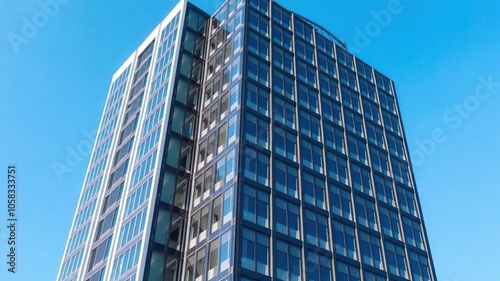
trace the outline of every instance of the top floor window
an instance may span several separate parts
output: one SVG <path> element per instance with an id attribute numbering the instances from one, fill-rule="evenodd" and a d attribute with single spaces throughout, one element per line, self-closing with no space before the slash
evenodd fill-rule
<path id="1" fill-rule="evenodd" d="M 289 29 L 290 27 L 291 20 L 291 16 L 290 12 L 287 11 L 275 4 L 273 4 L 272 17 L 274 21 Z"/>
<path id="2" fill-rule="evenodd" d="M 308 42 L 312 43 L 313 42 L 312 38 L 313 30 L 312 26 L 306 23 L 301 20 L 296 18 L 294 22 L 296 35 L 304 39 Z"/>

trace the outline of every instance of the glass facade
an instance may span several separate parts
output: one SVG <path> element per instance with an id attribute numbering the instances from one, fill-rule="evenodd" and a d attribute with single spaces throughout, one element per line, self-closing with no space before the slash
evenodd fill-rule
<path id="1" fill-rule="evenodd" d="M 347 51 L 345 45 L 328 32 L 310 21 L 270 0 L 228 0 L 211 16 L 182 0 L 114 77 L 86 178 L 61 267 L 58 280 L 172 280 L 195 281 L 226 280 L 436 280 L 399 111 L 394 84 L 391 80 Z"/>

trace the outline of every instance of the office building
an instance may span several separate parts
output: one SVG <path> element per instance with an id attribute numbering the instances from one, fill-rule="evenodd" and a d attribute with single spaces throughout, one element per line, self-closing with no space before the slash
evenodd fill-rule
<path id="1" fill-rule="evenodd" d="M 339 281 L 436 280 L 393 83 L 390 79 L 348 52 L 347 47 L 329 32 L 317 24 L 269 0 L 227 0 L 213 16 L 182 0 L 113 76 L 100 126 L 59 273 L 58 281 L 141 280 L 156 281 L 185 280 L 194 281 L 217 280 L 334 280 Z"/>

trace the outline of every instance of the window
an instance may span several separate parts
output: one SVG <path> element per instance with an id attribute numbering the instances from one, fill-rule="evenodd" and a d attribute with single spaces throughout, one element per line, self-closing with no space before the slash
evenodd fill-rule
<path id="1" fill-rule="evenodd" d="M 220 247 L 220 243 L 219 239 L 217 239 L 212 242 L 209 245 L 208 267 L 208 272 L 207 279 L 209 280 L 218 274 L 219 256 Z"/>
<path id="2" fill-rule="evenodd" d="M 366 122 L 366 127 L 368 140 L 372 143 L 383 149 L 385 148 L 383 132 L 381 127 L 370 122 Z"/>
<path id="3" fill-rule="evenodd" d="M 269 211 L 269 194 L 259 190 L 257 190 L 251 186 L 245 185 L 243 195 L 243 218 L 246 220 L 262 226 L 264 227 L 268 227 Z"/>
<path id="4" fill-rule="evenodd" d="M 169 234 L 170 236 L 170 232 L 171 214 L 173 213 L 160 209 L 157 217 L 155 227 L 156 225 L 156 229 L 154 237 L 154 241 L 157 243 L 164 244 L 162 245 L 167 245 L 168 239 Z"/>
<path id="5" fill-rule="evenodd" d="M 359 99 L 359 95 L 354 91 L 353 91 L 346 87 L 342 87 L 342 96 L 343 104 L 352 109 L 355 111 L 360 113 Z"/>
<path id="6" fill-rule="evenodd" d="M 256 31 L 265 36 L 269 35 L 268 34 L 269 27 L 269 23 L 265 16 L 263 16 L 256 12 L 252 10 L 250 10 L 249 15 L 249 26 Z"/>
<path id="7" fill-rule="evenodd" d="M 292 100 L 294 100 L 294 79 L 291 77 L 282 72 L 277 70 L 273 70 L 273 91 L 288 98 Z"/>
<path id="8" fill-rule="evenodd" d="M 279 98 L 274 98 L 273 114 L 274 119 L 278 122 L 290 128 L 295 129 L 295 107 L 291 104 Z"/>
<path id="9" fill-rule="evenodd" d="M 195 182 L 194 201 L 194 206 L 198 205 L 201 201 L 202 200 L 206 199 L 210 194 L 211 190 L 211 185 L 213 180 L 212 177 L 212 168 L 208 169 L 197 178 L 196 178 Z"/>
<path id="10" fill-rule="evenodd" d="M 370 272 L 365 272 L 365 280 L 368 281 L 386 281 L 386 280 L 385 276 L 381 277 L 383 276 L 376 275 Z"/>
<path id="11" fill-rule="evenodd" d="M 391 92 L 391 84 L 389 79 L 381 74 L 377 72 L 375 72 L 376 83 L 379 88 L 386 91 L 387 92 Z"/>
<path id="12" fill-rule="evenodd" d="M 348 183 L 347 172 L 347 160 L 342 157 L 336 154 L 327 151 L 326 163 L 328 172 L 328 177 L 339 182 L 346 184 Z"/>
<path id="13" fill-rule="evenodd" d="M 302 164 L 306 167 L 314 170 L 320 173 L 324 172 L 323 171 L 322 162 L 322 151 L 321 147 L 304 140 L 302 140 L 301 148 Z"/>
<path id="14" fill-rule="evenodd" d="M 188 144 L 180 141 L 172 137 L 171 136 L 168 150 L 166 164 L 172 167 L 189 173 L 191 166 L 191 161 L 192 147 Z"/>
<path id="15" fill-rule="evenodd" d="M 401 277 L 408 278 L 408 273 L 406 269 L 406 260 L 405 256 L 404 249 L 389 242 L 385 242 L 385 249 L 386 259 L 389 269 L 390 273 Z"/>
<path id="16" fill-rule="evenodd" d="M 353 68 L 353 55 L 349 54 L 348 52 L 341 48 L 336 48 L 337 52 L 337 56 L 339 64 L 341 64 L 352 70 Z"/>
<path id="17" fill-rule="evenodd" d="M 368 195 L 372 195 L 371 186 L 371 179 L 369 170 L 363 168 L 355 164 L 351 164 L 351 173 L 352 181 L 354 188 Z"/>
<path id="18" fill-rule="evenodd" d="M 269 67 L 267 63 L 260 60 L 249 55 L 248 59 L 248 63 L 247 65 L 248 71 L 247 73 L 249 78 L 260 83 L 260 84 L 265 85 L 267 86 L 269 81 Z"/>
<path id="19" fill-rule="evenodd" d="M 227 18 L 228 12 L 227 6 L 225 5 L 222 6 L 222 7 L 217 13 L 214 17 L 215 18 L 220 22 L 224 22 Z"/>
<path id="20" fill-rule="evenodd" d="M 357 58 L 356 63 L 358 74 L 361 77 L 363 77 L 370 81 L 373 81 L 372 74 L 372 67 L 369 66 L 358 59 Z"/>
<path id="21" fill-rule="evenodd" d="M 212 97 L 213 89 L 212 90 L 213 86 L 211 82 L 206 88 L 205 86 L 205 105 L 209 104 Z M 180 82 L 179 85 L 182 85 Z M 179 92 L 179 90 L 176 91 Z"/>
<path id="22" fill-rule="evenodd" d="M 273 49 L 273 64 L 278 67 L 282 69 L 284 71 L 288 73 L 293 74 L 293 55 L 287 51 L 284 50 L 276 46 Z"/>
<path id="23" fill-rule="evenodd" d="M 395 102 L 393 97 L 381 90 L 379 90 L 379 98 L 381 107 L 386 109 L 393 113 L 396 113 L 395 106 Z"/>
<path id="24" fill-rule="evenodd" d="M 315 116 L 304 111 L 300 111 L 300 130 L 301 134 L 309 137 L 315 140 L 320 140 L 320 122 L 319 118 Z"/>
<path id="25" fill-rule="evenodd" d="M 378 171 L 387 175 L 389 175 L 388 166 L 388 162 L 387 155 L 382 151 L 370 146 L 370 155 L 373 169 L 374 169 Z"/>
<path id="26" fill-rule="evenodd" d="M 379 238 L 365 233 L 360 231 L 359 235 L 360 239 L 360 246 L 363 263 L 374 267 L 383 270 L 383 263 L 381 257 L 381 249 L 380 242 Z"/>
<path id="27" fill-rule="evenodd" d="M 228 231 L 221 235 L 220 242 L 221 246 L 220 247 L 219 260 L 220 268 L 220 272 L 222 272 L 228 269 L 229 269 L 231 262 L 232 245 L 231 238 L 232 240 L 231 230 Z"/>
<path id="28" fill-rule="evenodd" d="M 324 133 L 324 139 L 326 147 L 335 149 L 337 151 L 341 153 L 345 153 L 344 148 L 343 132 L 342 130 L 331 125 L 327 123 L 323 123 Z"/>
<path id="29" fill-rule="evenodd" d="M 221 187 L 226 183 L 230 182 L 234 177 L 236 171 L 235 158 L 235 150 L 232 150 L 226 154 L 217 161 L 215 169 L 214 190 L 218 190 Z"/>
<path id="30" fill-rule="evenodd" d="M 208 138 L 206 158 L 207 163 L 209 161 L 210 161 L 213 157 L 215 150 L 215 142 L 216 132 L 213 132 Z"/>
<path id="31" fill-rule="evenodd" d="M 410 184 L 408 166 L 406 162 L 397 160 L 392 157 L 391 156 L 391 161 L 393 173 L 394 175 L 394 179 L 403 184 L 410 186 Z"/>
<path id="32" fill-rule="evenodd" d="M 336 124 L 341 125 L 341 113 L 340 106 L 335 102 L 327 98 L 322 97 L 321 101 L 322 105 L 323 117 L 325 119 L 333 122 Z"/>
<path id="33" fill-rule="evenodd" d="M 337 261 L 336 272 L 337 277 L 336 281 L 360 281 L 360 275 L 359 270 L 358 268 L 344 263 L 339 261 Z"/>
<path id="34" fill-rule="evenodd" d="M 352 132 L 358 135 L 359 136 L 364 136 L 363 131 L 363 125 L 361 116 L 349 110 L 345 110 L 344 113 L 345 121 L 345 125 L 348 131 Z"/>
<path id="35" fill-rule="evenodd" d="M 302 179 L 303 182 L 302 187 L 305 202 L 316 206 L 323 209 L 325 208 L 325 184 L 324 180 L 313 176 L 307 173 L 304 173 Z"/>
<path id="36" fill-rule="evenodd" d="M 333 79 L 323 74 L 320 74 L 319 78 L 320 88 L 321 93 L 333 99 L 338 100 L 338 83 Z"/>
<path id="37" fill-rule="evenodd" d="M 206 234 L 208 219 L 208 206 L 207 206 L 202 209 L 202 211 L 199 211 L 191 217 L 191 223 L 190 234 L 191 232 L 189 247 L 191 248 L 195 246 L 197 242 L 197 241 L 201 241 L 206 238 Z M 201 213 L 201 218 L 200 216 Z"/>
<path id="38" fill-rule="evenodd" d="M 334 226 L 333 231 L 335 246 L 336 253 L 341 255 L 352 259 L 357 260 L 357 256 L 355 240 L 355 232 L 353 227 L 344 224 L 339 222 L 334 221 Z"/>
<path id="39" fill-rule="evenodd" d="M 195 280 L 198 280 L 203 279 L 204 271 L 204 267 L 203 269 L 205 258 L 205 249 L 201 249 L 201 250 L 197 252 L 196 267 L 195 276 Z"/>
<path id="40" fill-rule="evenodd" d="M 233 190 L 234 189 L 230 188 L 224 192 L 223 199 L 223 211 L 222 224 L 224 225 L 232 220 L 233 216 L 233 212 L 234 198 Z"/>
<path id="41" fill-rule="evenodd" d="M 289 31 L 284 29 L 277 25 L 273 25 L 273 42 L 287 50 L 292 51 L 292 35 Z"/>
<path id="42" fill-rule="evenodd" d="M 350 192 L 332 184 L 330 184 L 329 187 L 331 203 L 332 204 L 331 209 L 333 213 L 343 217 L 347 219 L 352 220 L 351 205 L 351 201 Z"/>
<path id="43" fill-rule="evenodd" d="M 230 77 L 229 77 L 231 82 L 233 82 L 238 78 L 241 76 L 241 61 L 239 56 L 232 61 L 232 62 L 230 66 L 228 66 Z"/>
<path id="44" fill-rule="evenodd" d="M 253 149 L 248 147 L 245 147 L 243 163 L 244 163 L 244 176 L 247 178 L 257 182 L 261 184 L 267 185 L 269 178 L 269 158 L 268 156 Z"/>
<path id="45" fill-rule="evenodd" d="M 314 64 L 314 47 L 309 44 L 303 41 L 304 40 L 297 39 L 295 43 L 295 49 L 297 57 L 302 59 L 306 61 L 307 63 L 315 65 Z"/>
<path id="46" fill-rule="evenodd" d="M 213 200 L 213 207 L 211 223 L 212 223 L 211 229 L 211 233 L 215 232 L 216 231 L 221 228 L 222 212 L 222 196 L 219 196 Z"/>
<path id="47" fill-rule="evenodd" d="M 226 147 L 228 142 L 227 141 L 227 123 L 225 123 L 219 127 L 218 130 L 218 144 L 217 146 L 218 150 L 218 154 L 222 152 Z"/>
<path id="48" fill-rule="evenodd" d="M 198 235 L 198 241 L 200 241 L 204 240 L 207 236 L 208 223 L 209 215 L 208 217 L 209 210 L 208 205 L 204 207 L 203 207 L 200 214 L 201 215 L 200 219 Z"/>
<path id="49" fill-rule="evenodd" d="M 294 23 L 295 31 L 297 36 L 304 39 L 308 42 L 312 43 L 312 34 L 313 30 L 312 26 L 302 21 L 297 18 L 296 17 Z"/>
<path id="50" fill-rule="evenodd" d="M 185 54 L 182 57 L 179 72 L 183 75 L 192 79 L 199 81 L 201 74 L 201 60 L 195 59 Z"/>
<path id="51" fill-rule="evenodd" d="M 276 153 L 293 161 L 296 161 L 296 134 L 282 129 L 278 127 L 274 127 L 274 148 Z"/>
<path id="52" fill-rule="evenodd" d="M 187 270 L 186 275 L 186 280 L 188 281 L 192 281 L 195 273 L 194 274 L 195 268 L 195 262 L 196 254 L 194 254 L 188 258 L 187 259 L 186 266 Z"/>
<path id="53" fill-rule="evenodd" d="M 209 125 L 210 114 L 210 110 L 208 110 L 203 113 L 202 118 L 201 127 L 202 131 L 201 135 L 203 136 L 207 133 Z"/>
<path id="54" fill-rule="evenodd" d="M 389 180 L 378 175 L 374 175 L 374 185 L 377 193 L 377 197 L 380 201 L 384 202 L 393 206 L 395 206 L 395 204 L 392 186 L 392 182 Z"/>
<path id="55" fill-rule="evenodd" d="M 316 85 L 316 71 L 314 67 L 307 64 L 301 61 L 297 61 L 296 65 L 297 77 L 301 80 L 307 83 L 311 86 L 315 87 Z"/>
<path id="56" fill-rule="evenodd" d="M 366 151 L 366 145 L 364 141 L 348 134 L 347 139 L 348 143 L 349 155 L 351 159 L 354 159 L 364 164 L 367 164 Z"/>
<path id="57" fill-rule="evenodd" d="M 248 40 L 248 50 L 256 55 L 265 60 L 269 60 L 269 43 L 268 39 L 262 37 L 257 33 L 255 33 L 251 31 L 249 31 Z"/>
<path id="58" fill-rule="evenodd" d="M 177 271 L 178 260 L 169 256 L 167 256 L 161 253 L 155 251 L 152 253 L 151 262 L 149 268 L 149 274 L 146 280 L 148 281 L 163 280 L 175 280 L 177 277 L 176 271 Z M 105 279 L 101 278 L 99 281 Z M 134 277 L 131 279 L 135 279 L 135 275 Z"/>
<path id="59" fill-rule="evenodd" d="M 424 256 L 420 255 L 413 252 L 409 251 L 409 260 L 412 273 L 413 280 L 418 281 L 430 281 L 429 268 L 427 260 L 428 259 Z"/>
<path id="60" fill-rule="evenodd" d="M 248 113 L 245 119 L 245 138 L 248 142 L 259 145 L 264 148 L 268 148 L 269 132 L 269 124 L 268 122 L 253 115 Z"/>
<path id="61" fill-rule="evenodd" d="M 199 88 L 193 85 L 189 85 L 185 80 L 179 79 L 177 86 L 176 96 L 176 100 L 187 106 L 188 108 L 193 109 L 197 108 Z M 150 100 L 148 105 L 153 105 L 156 99 L 164 98 L 166 94 L 166 90 L 167 86 L 166 86 L 161 90 L 161 94 L 156 95 L 152 100 Z"/>
<path id="62" fill-rule="evenodd" d="M 375 86 L 367 81 L 363 79 L 360 79 L 360 93 L 364 96 L 368 98 L 372 101 L 375 102 L 377 101 L 376 96 L 375 90 Z"/>
<path id="63" fill-rule="evenodd" d="M 339 72 L 340 82 L 344 85 L 345 85 L 354 90 L 357 90 L 356 83 L 356 79 L 355 74 L 351 71 L 350 71 L 343 67 L 339 67 Z"/>
<path id="64" fill-rule="evenodd" d="M 379 209 L 380 219 L 381 224 L 383 233 L 393 238 L 401 240 L 401 238 L 399 228 L 399 223 L 398 214 L 395 212 L 386 208 L 381 206 Z"/>
<path id="65" fill-rule="evenodd" d="M 316 113 L 319 113 L 318 106 L 318 94 L 316 90 L 299 83 L 298 88 L 298 92 L 299 104 L 303 106 Z"/>
<path id="66" fill-rule="evenodd" d="M 406 240 L 407 243 L 415 247 L 422 249 L 424 249 L 424 248 L 420 223 L 406 217 L 402 218 L 403 223 L 403 227 Z"/>
<path id="67" fill-rule="evenodd" d="M 335 69 L 335 63 L 334 59 L 325 55 L 321 53 L 318 53 L 318 65 L 320 70 L 328 74 L 330 75 L 328 76 L 334 77 L 336 76 Z"/>
<path id="68" fill-rule="evenodd" d="M 239 134 L 238 132 L 238 128 L 237 115 L 234 115 L 229 119 L 228 124 L 228 133 L 227 137 L 228 141 L 228 146 L 235 142 Z"/>
<path id="69" fill-rule="evenodd" d="M 246 97 L 246 104 L 248 107 L 253 109 L 265 115 L 269 114 L 268 113 L 268 108 L 269 92 L 266 90 L 255 85 L 251 83 L 248 83 Z"/>
<path id="70" fill-rule="evenodd" d="M 227 63 L 232 57 L 233 59 L 234 53 L 233 49 L 234 49 L 233 45 L 234 43 L 233 39 L 229 39 L 226 43 L 224 47 L 224 62 Z"/>
<path id="71" fill-rule="evenodd" d="M 301 250 L 299 247 L 277 240 L 276 243 L 276 279 L 281 281 L 296 280 L 301 280 L 302 277 L 301 272 Z"/>
<path id="72" fill-rule="evenodd" d="M 398 135 L 400 135 L 400 133 L 398 117 L 392 114 L 385 111 L 383 111 L 383 117 L 385 128 L 390 131 Z"/>
<path id="73" fill-rule="evenodd" d="M 368 227 L 375 230 L 378 230 L 377 221 L 376 223 L 375 214 L 375 207 L 373 202 L 362 197 L 356 196 L 355 199 L 356 212 L 357 216 L 357 220 L 358 224 Z"/>
<path id="74" fill-rule="evenodd" d="M 287 28 L 290 28 L 291 16 L 291 14 L 287 11 L 275 4 L 273 4 L 272 13 L 272 17 L 274 21 L 278 23 Z"/>
<path id="75" fill-rule="evenodd" d="M 406 160 L 406 157 L 404 151 L 404 147 L 403 142 L 401 138 L 388 133 L 387 136 L 387 141 L 390 153 L 400 158 L 401 159 Z"/>
<path id="76" fill-rule="evenodd" d="M 305 213 L 305 227 L 306 241 L 311 244 L 321 248 L 329 250 L 328 233 L 328 229 L 327 218 L 319 214 L 306 210 Z"/>
<path id="77" fill-rule="evenodd" d="M 255 8 L 261 12 L 265 14 L 269 13 L 268 12 L 269 6 L 269 1 L 267 0 L 250 0 L 249 3 L 250 6 Z"/>
<path id="78" fill-rule="evenodd" d="M 316 33 L 316 43 L 317 49 L 325 53 L 329 56 L 333 58 L 334 56 L 333 49 L 333 43 L 328 39 L 327 39 L 322 35 L 318 33 Z"/>
<path id="79" fill-rule="evenodd" d="M 230 90 L 230 95 L 229 102 L 230 112 L 232 112 L 235 110 L 239 107 L 240 92 L 241 90 L 240 85 L 238 82 L 237 84 L 233 86 Z"/>
<path id="80" fill-rule="evenodd" d="M 413 215 L 417 217 L 417 213 L 415 207 L 415 201 L 413 192 L 399 185 L 396 185 L 398 200 L 400 206 L 400 210 Z"/>
<path id="81" fill-rule="evenodd" d="M 231 54 L 229 54 L 233 56 L 239 53 L 243 48 L 243 40 L 242 38 L 243 36 L 241 31 L 239 31 L 233 36 L 232 40 L 225 46 L 231 46 L 232 44 Z M 242 13 L 241 10 L 240 13 Z"/>
<path id="82" fill-rule="evenodd" d="M 238 27 L 242 24 L 243 18 L 242 11 L 240 10 L 237 15 L 236 15 L 228 20 L 226 27 L 226 37 L 229 38 Z"/>
<path id="83" fill-rule="evenodd" d="M 299 206 L 292 203 L 276 197 L 275 214 L 275 227 L 277 232 L 287 235 L 293 238 L 300 239 L 299 222 Z"/>
<path id="84" fill-rule="evenodd" d="M 274 176 L 275 182 L 275 189 L 280 192 L 287 194 L 290 196 L 297 198 L 297 168 L 291 166 L 284 163 L 280 161 L 275 161 L 275 172 Z"/>
<path id="85" fill-rule="evenodd" d="M 330 266 L 331 259 L 328 257 L 318 254 L 319 253 L 309 251 L 307 254 L 307 264 L 306 268 L 307 280 L 318 281 L 331 281 L 331 264 Z"/>
<path id="86" fill-rule="evenodd" d="M 268 275 L 269 273 L 269 237 L 265 235 L 243 227 L 243 233 L 241 243 L 241 250 L 242 254 L 241 261 L 241 266 L 246 269 L 257 272 L 261 274 Z"/>
<path id="87" fill-rule="evenodd" d="M 210 129 L 214 128 L 217 120 L 218 112 L 218 105 L 219 104 L 215 103 L 211 106 L 210 110 L 209 121 L 209 125 Z"/>
<path id="88" fill-rule="evenodd" d="M 363 99 L 363 104 L 364 114 L 365 118 L 369 119 L 378 124 L 380 124 L 379 111 L 378 106 L 375 104 L 365 99 Z"/>
<path id="89" fill-rule="evenodd" d="M 91 255 L 89 264 L 88 271 L 91 271 L 93 269 L 94 265 L 99 264 L 102 260 L 106 259 L 109 252 L 109 250 L 112 240 L 112 236 L 110 236 L 99 244 L 98 246 L 93 249 Z"/>

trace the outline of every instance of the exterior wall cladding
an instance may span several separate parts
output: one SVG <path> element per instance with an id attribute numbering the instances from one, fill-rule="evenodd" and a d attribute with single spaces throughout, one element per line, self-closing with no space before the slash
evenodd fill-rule
<path id="1" fill-rule="evenodd" d="M 191 4 L 182 0 L 113 77 L 102 119 L 58 277 L 58 281 L 139 280 L 157 281 L 254 280 L 331 280 L 341 281 L 436 280 L 396 98 L 393 82 L 351 54 L 327 32 L 305 19 L 268 0 L 229 0 L 211 17 Z"/>

